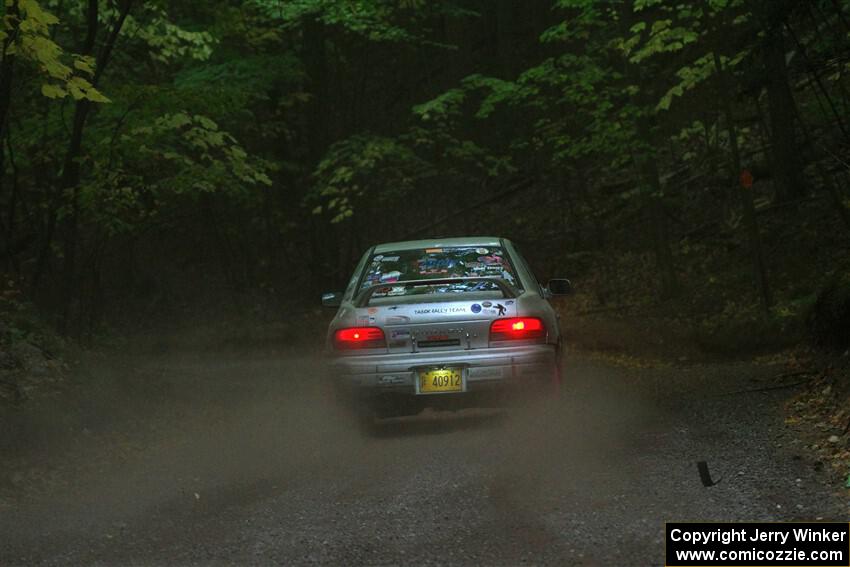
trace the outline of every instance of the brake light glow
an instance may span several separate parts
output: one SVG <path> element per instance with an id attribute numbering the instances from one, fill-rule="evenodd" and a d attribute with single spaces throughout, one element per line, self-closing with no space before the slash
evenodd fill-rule
<path id="1" fill-rule="evenodd" d="M 351 327 L 337 330 L 334 334 L 333 342 L 336 349 L 341 350 L 365 349 L 370 348 L 382 348 L 386 346 L 385 336 L 382 329 L 375 327 Z"/>
<path id="2" fill-rule="evenodd" d="M 490 328 L 490 341 L 518 340 L 526 340 L 544 338 L 546 334 L 546 330 L 542 320 L 534 317 L 523 317 L 519 318 L 514 318 L 498 319 L 493 321 Z"/>

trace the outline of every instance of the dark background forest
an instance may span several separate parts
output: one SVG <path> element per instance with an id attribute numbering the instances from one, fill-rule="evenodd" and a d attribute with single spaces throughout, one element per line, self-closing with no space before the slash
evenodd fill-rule
<path id="1" fill-rule="evenodd" d="M 663 564 L 664 521 L 804 521 L 848 518 L 850 486 L 850 0 L 3 0 L 0 24 L 0 534 L 0 564 L 373 564 Z M 511 238 L 540 278 L 569 277 L 574 292 L 552 299 L 564 337 L 562 387 L 518 412 L 429 412 L 363 429 L 338 402 L 325 339 L 333 310 L 321 308 L 321 293 L 343 289 L 363 252 L 378 242 L 468 235 Z"/>
<path id="2" fill-rule="evenodd" d="M 574 312 L 657 317 L 712 344 L 732 335 L 737 344 L 798 340 L 807 334 L 822 342 L 846 343 L 850 210 L 850 3 L 845 0 L 591 1 L 255 0 L 249 1 L 7 0 L 0 39 L 0 311 L 3 345 L 48 332 L 91 343 L 117 329 L 139 329 L 177 320 L 220 321 L 236 315 L 270 322 L 310 316 L 321 291 L 340 288 L 364 249 L 377 242 L 432 236 L 494 234 L 514 239 L 542 278 L 570 276 L 577 290 L 568 307 Z"/>

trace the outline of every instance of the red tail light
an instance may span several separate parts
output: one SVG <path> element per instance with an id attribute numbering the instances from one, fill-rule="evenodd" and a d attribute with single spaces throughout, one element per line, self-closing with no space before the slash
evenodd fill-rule
<path id="1" fill-rule="evenodd" d="M 355 327 L 337 330 L 334 334 L 333 342 L 336 349 L 341 350 L 345 350 L 375 348 L 382 348 L 386 346 L 385 336 L 381 328 L 375 327 Z"/>
<path id="2" fill-rule="evenodd" d="M 520 318 L 514 318 L 498 319 L 493 321 L 490 328 L 490 341 L 518 340 L 526 340 L 543 338 L 546 334 L 546 330 L 542 320 L 538 318 L 530 317 L 522 317 Z"/>

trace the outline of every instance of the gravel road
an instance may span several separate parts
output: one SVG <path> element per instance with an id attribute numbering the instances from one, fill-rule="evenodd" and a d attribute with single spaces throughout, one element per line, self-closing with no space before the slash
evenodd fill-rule
<path id="1" fill-rule="evenodd" d="M 317 372 L 318 360 L 309 356 L 160 355 L 101 361 L 83 379 L 88 385 L 73 416 L 62 416 L 56 401 L 43 403 L 36 415 L 13 415 L 0 422 L 21 443 L 6 446 L 8 457 L 0 492 L 0 565 L 391 564 L 522 565 L 526 564 L 663 565 L 664 521 L 848 519 L 848 499 L 783 427 L 782 403 L 794 390 L 733 393 L 765 386 L 781 369 L 738 363 L 632 369 L 578 356 L 569 358 L 565 399 L 506 412 L 483 410 L 433 414 L 381 424 L 375 436 L 362 436 L 325 400 Z M 694 462 L 707 461 L 717 485 L 706 489 L 701 483 Z"/>

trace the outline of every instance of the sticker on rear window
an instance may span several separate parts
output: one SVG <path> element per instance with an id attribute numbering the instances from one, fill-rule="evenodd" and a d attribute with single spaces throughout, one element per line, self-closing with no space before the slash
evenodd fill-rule
<path id="1" fill-rule="evenodd" d="M 437 308 L 414 309 L 414 314 L 420 315 L 433 314 L 442 314 L 461 313 L 466 311 L 466 307 L 439 307 Z"/>
<path id="2" fill-rule="evenodd" d="M 389 296 L 446 293 L 494 292 L 502 295 L 500 288 L 493 280 L 498 278 L 517 289 L 522 289 L 513 267 L 501 249 L 497 247 L 460 246 L 454 247 L 402 250 L 373 256 L 362 278 L 362 289 L 379 286 L 372 296 L 376 298 Z M 430 285 L 422 281 L 433 280 L 445 280 Z M 415 282 L 414 285 L 404 285 L 408 282 Z"/>
<path id="3" fill-rule="evenodd" d="M 380 283 L 392 283 L 397 282 L 400 276 L 401 276 L 401 272 L 397 271 L 391 271 L 380 276 Z"/>

